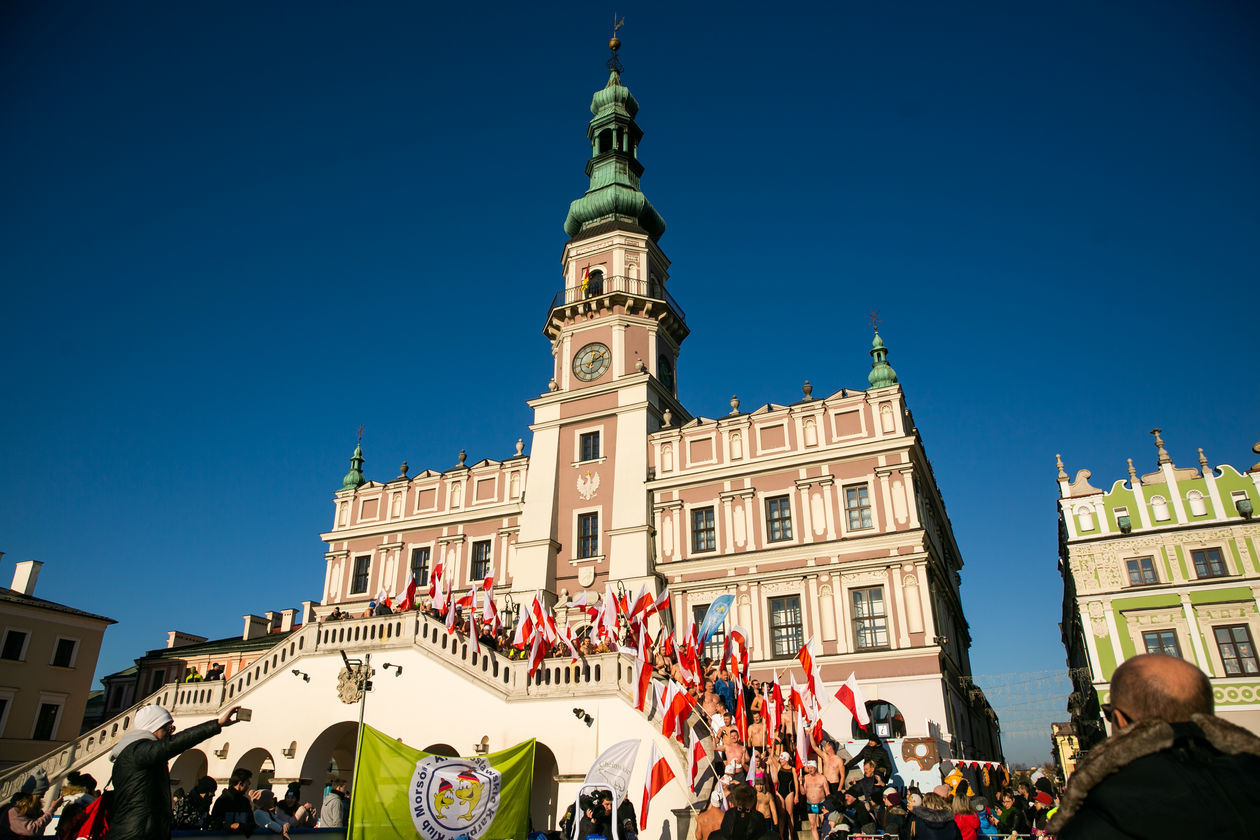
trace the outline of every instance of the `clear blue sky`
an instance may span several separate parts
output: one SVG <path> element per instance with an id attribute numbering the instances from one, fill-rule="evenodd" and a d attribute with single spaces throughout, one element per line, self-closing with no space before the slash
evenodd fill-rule
<path id="1" fill-rule="evenodd" d="M 0 8 L 0 273 L 4 350 L 0 389 L 2 583 L 16 560 L 44 560 L 39 595 L 113 616 L 98 673 L 121 669 L 176 628 L 217 638 L 240 632 L 243 616 L 320 597 L 324 529 L 361 422 L 369 478 L 391 479 L 404 458 L 415 471 L 510 455 L 551 372 L 542 316 L 557 287 L 566 206 L 583 192 L 589 95 L 604 83 L 610 10 L 590 4 L 27 2 Z M 693 329 L 679 362 L 680 395 L 694 414 L 723 415 L 734 393 L 745 407 L 796 400 L 806 378 L 818 394 L 865 385 L 873 308 L 931 458 L 965 559 L 963 595 L 974 638 L 973 670 L 990 675 L 1061 670 L 1054 453 L 1101 485 L 1155 462 L 1148 429 L 1161 425 L 1175 461 L 1191 466 L 1201 445 L 1213 462 L 1249 466 L 1259 430 L 1257 255 L 1260 233 L 1259 12 L 1254 3 L 1056 2 L 1035 3 L 639 4 L 625 13 L 624 79 L 642 105 L 644 189 L 670 225 L 661 243 L 673 262 L 671 286 Z M 1011 758 L 1044 758 L 1049 735 L 1007 740 Z"/>

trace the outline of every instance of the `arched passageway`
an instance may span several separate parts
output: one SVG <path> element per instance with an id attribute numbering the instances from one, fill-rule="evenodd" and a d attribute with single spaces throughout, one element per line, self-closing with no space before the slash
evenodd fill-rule
<path id="1" fill-rule="evenodd" d="M 270 753 L 266 749 L 259 747 L 248 751 L 236 762 L 234 770 L 242 768 L 247 769 L 253 774 L 252 787 L 257 788 L 268 788 L 275 773 L 274 762 Z"/>
<path id="2" fill-rule="evenodd" d="M 317 804 L 323 801 L 325 784 L 333 777 L 339 777 L 352 782 L 358 725 L 356 721 L 343 721 L 328 727 L 315 738 L 305 753 L 302 764 L 301 778 L 308 781 L 302 788 L 302 801 Z"/>
<path id="3" fill-rule="evenodd" d="M 544 743 L 535 742 L 533 776 L 530 805 L 530 818 L 532 827 L 539 831 L 548 831 L 555 827 L 559 817 L 557 813 L 558 787 L 558 764 L 554 754 Z"/>
<path id="4" fill-rule="evenodd" d="M 170 768 L 170 779 L 172 791 L 181 788 L 186 792 L 190 792 L 199 780 L 207 774 L 208 764 L 208 757 L 199 749 L 194 748 L 186 751 L 175 758 Z"/>

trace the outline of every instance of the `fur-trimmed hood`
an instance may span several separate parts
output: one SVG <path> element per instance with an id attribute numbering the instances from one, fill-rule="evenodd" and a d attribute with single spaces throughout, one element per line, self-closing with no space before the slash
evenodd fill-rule
<path id="1" fill-rule="evenodd" d="M 1251 755 L 1260 757 L 1260 738 L 1245 729 L 1215 716 L 1195 714 L 1189 723 L 1170 723 L 1158 720 L 1140 721 L 1122 729 L 1089 753 L 1077 767 L 1060 802 L 1060 807 L 1045 828 L 1048 834 L 1058 834 L 1081 809 L 1090 793 L 1101 782 L 1137 760 L 1170 749 L 1178 739 L 1203 739 L 1225 755 Z"/>

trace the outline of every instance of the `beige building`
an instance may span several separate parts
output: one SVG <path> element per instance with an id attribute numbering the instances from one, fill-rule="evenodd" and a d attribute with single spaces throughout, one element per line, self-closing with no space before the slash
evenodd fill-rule
<path id="1" fill-rule="evenodd" d="M 0 767 L 24 763 L 78 737 L 105 629 L 114 620 L 34 596 L 34 591 L 42 563 L 38 561 L 17 562 L 11 588 L 0 588 Z"/>

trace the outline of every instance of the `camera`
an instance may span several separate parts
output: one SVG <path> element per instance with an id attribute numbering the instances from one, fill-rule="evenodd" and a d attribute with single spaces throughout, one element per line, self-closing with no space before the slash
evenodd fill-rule
<path id="1" fill-rule="evenodd" d="M 252 721 L 252 710 L 248 708 L 240 708 L 236 710 L 235 721 Z"/>

